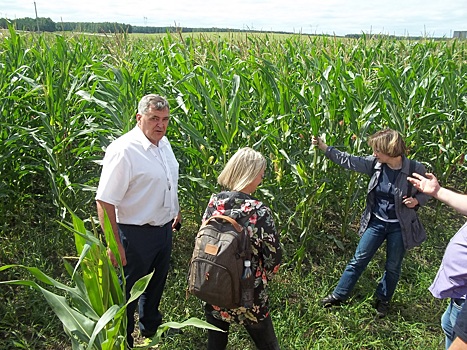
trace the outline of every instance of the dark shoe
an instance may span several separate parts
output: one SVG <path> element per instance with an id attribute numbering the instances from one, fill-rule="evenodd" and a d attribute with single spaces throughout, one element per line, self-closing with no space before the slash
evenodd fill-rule
<path id="1" fill-rule="evenodd" d="M 173 328 L 169 328 L 161 334 L 161 338 L 170 337 L 180 334 L 183 334 L 183 331 L 180 329 Z M 151 339 L 155 336 L 156 332 L 147 331 L 144 331 L 140 332 L 142 337 L 143 337 Z"/>
<path id="2" fill-rule="evenodd" d="M 334 306 L 338 306 L 342 304 L 343 302 L 344 301 L 331 294 L 330 294 L 320 301 L 321 305 L 325 308 L 328 308 Z"/>
<path id="3" fill-rule="evenodd" d="M 157 333 L 154 331 L 141 331 L 140 333 L 142 337 L 146 338 L 150 338 L 155 337 L 153 336 Z"/>
<path id="4" fill-rule="evenodd" d="M 181 329 L 173 328 L 169 328 L 169 329 L 162 333 L 162 338 L 169 337 L 174 337 L 172 336 L 183 334 L 183 331 Z"/>
<path id="5" fill-rule="evenodd" d="M 390 305 L 389 301 L 376 300 L 376 308 L 378 317 L 381 318 L 385 317 L 388 314 L 389 310 L 389 305 Z"/>

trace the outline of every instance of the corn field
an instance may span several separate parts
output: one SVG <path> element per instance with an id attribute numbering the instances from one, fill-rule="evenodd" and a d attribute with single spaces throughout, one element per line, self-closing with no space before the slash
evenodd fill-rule
<path id="1" fill-rule="evenodd" d="M 365 36 L 360 39 L 298 35 L 281 36 L 270 34 L 170 34 L 158 36 L 133 36 L 125 34 L 106 36 L 31 34 L 10 30 L 0 33 L 0 158 L 1 162 L 0 211 L 3 221 L 2 240 L 17 221 L 15 209 L 34 201 L 54 203 L 55 210 L 50 220 L 67 220 L 67 207 L 84 219 L 94 215 L 94 193 L 100 173 L 99 163 L 108 143 L 134 126 L 137 103 L 144 94 L 157 93 L 166 96 L 171 106 L 171 120 L 167 134 L 180 164 L 180 201 L 184 219 L 198 224 L 210 194 L 219 190 L 216 179 L 227 159 L 240 147 L 249 146 L 263 153 L 269 159 L 266 175 L 258 194 L 273 210 L 284 241 L 296 244 L 300 248 L 290 254 L 298 265 L 307 257 L 313 242 L 327 240 L 340 246 L 341 233 L 329 234 L 325 228 L 332 221 L 344 233 L 361 212 L 367 179 L 340 169 L 329 162 L 311 144 L 311 135 L 324 135 L 327 143 L 354 154 L 366 155 L 370 152 L 365 137 L 382 128 L 389 127 L 402 132 L 410 151 L 409 157 L 419 160 L 445 184 L 454 184 L 458 190 L 466 190 L 462 175 L 467 144 L 467 41 L 451 39 L 398 40 L 387 38 Z"/>
<path id="2" fill-rule="evenodd" d="M 226 159 L 240 147 L 251 146 L 268 156 L 269 166 L 261 195 L 268 199 L 284 232 L 300 232 L 302 237 L 317 235 L 326 211 L 332 207 L 345 224 L 350 223 L 360 206 L 356 198 L 361 185 L 352 175 L 338 170 L 326 171 L 329 165 L 310 145 L 311 134 L 325 134 L 327 143 L 355 153 L 368 154 L 365 137 L 382 127 L 398 129 L 405 137 L 410 149 L 410 157 L 422 161 L 444 182 L 462 169 L 466 149 L 467 91 L 466 41 L 452 40 L 401 41 L 366 37 L 359 40 L 323 37 L 291 36 L 283 38 L 271 35 L 199 36 L 166 36 L 146 38 L 133 38 L 127 35 L 104 37 L 29 35 L 11 31 L 3 33 L 0 49 L 1 158 L 2 168 L 1 190 L 3 202 L 11 204 L 24 197 L 51 199 L 56 203 L 59 215 L 64 214 L 62 201 L 79 213 L 88 215 L 99 173 L 98 163 L 108 142 L 134 126 L 137 101 L 142 95 L 152 92 L 164 95 L 170 100 L 172 120 L 168 136 L 173 144 L 181 165 L 181 202 L 186 216 L 198 220 L 210 193 L 216 190 L 216 178 Z"/>

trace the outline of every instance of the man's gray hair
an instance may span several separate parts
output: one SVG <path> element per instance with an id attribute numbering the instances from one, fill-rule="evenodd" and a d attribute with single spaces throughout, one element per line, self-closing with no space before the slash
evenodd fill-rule
<path id="1" fill-rule="evenodd" d="M 155 94 L 148 94 L 141 98 L 141 99 L 138 105 L 138 113 L 142 115 L 146 114 L 150 106 L 154 107 L 157 110 L 161 110 L 168 109 L 170 112 L 170 109 L 168 101 L 163 97 L 159 95 Z"/>

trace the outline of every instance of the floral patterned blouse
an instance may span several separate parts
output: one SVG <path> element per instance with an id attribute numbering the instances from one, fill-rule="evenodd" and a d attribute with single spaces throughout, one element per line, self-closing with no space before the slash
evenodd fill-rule
<path id="1" fill-rule="evenodd" d="M 212 216 L 221 215 L 229 216 L 235 219 L 240 223 L 246 222 L 241 218 L 247 218 L 248 222 L 247 227 L 252 247 L 252 254 L 251 263 L 252 269 L 255 275 L 255 281 L 254 300 L 253 307 L 248 309 L 241 307 L 234 309 L 226 309 L 213 305 L 206 305 L 206 311 L 211 313 L 216 318 L 228 322 L 236 322 L 240 324 L 249 324 L 256 323 L 263 320 L 269 316 L 268 301 L 268 296 L 266 290 L 268 283 L 279 269 L 282 253 L 280 245 L 278 232 L 276 230 L 271 210 L 260 201 L 251 196 L 241 192 L 222 192 L 217 194 L 212 195 L 203 217 L 203 222 Z M 253 215 L 250 211 L 254 211 Z"/>

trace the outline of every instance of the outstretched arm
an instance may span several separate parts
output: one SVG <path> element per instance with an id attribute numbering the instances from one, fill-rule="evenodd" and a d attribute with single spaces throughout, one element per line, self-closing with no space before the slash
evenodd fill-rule
<path id="1" fill-rule="evenodd" d="M 425 177 L 417 173 L 413 173 L 412 176 L 407 178 L 413 185 L 419 191 L 427 194 L 437 199 L 450 206 L 462 214 L 467 216 L 467 195 L 455 192 L 451 190 L 445 188 L 439 185 L 437 178 L 431 173 L 426 173 Z"/>
<path id="2" fill-rule="evenodd" d="M 370 176 L 373 174 L 376 161 L 376 158 L 372 156 L 363 157 L 355 156 L 343 151 L 341 151 L 333 147 L 329 147 L 323 140 L 323 139 L 317 136 L 312 136 L 312 145 L 317 146 L 321 151 L 325 152 L 325 156 L 337 165 L 349 170 L 354 171 L 365 174 Z"/>
<path id="3" fill-rule="evenodd" d="M 328 146 L 320 137 L 316 136 L 312 136 L 312 143 L 313 145 L 317 145 L 319 149 L 320 149 L 325 152 Z"/>

